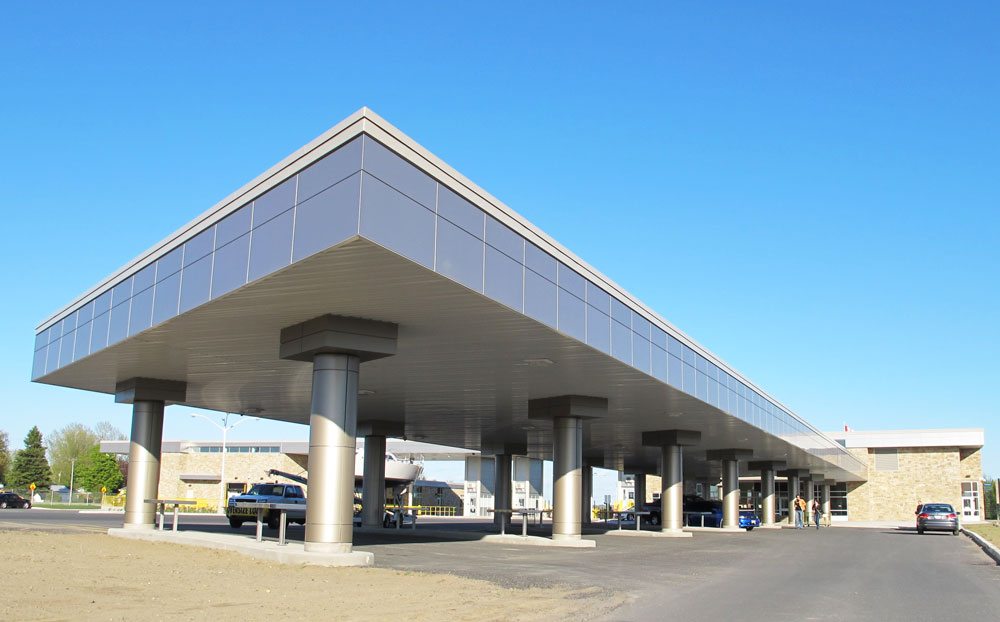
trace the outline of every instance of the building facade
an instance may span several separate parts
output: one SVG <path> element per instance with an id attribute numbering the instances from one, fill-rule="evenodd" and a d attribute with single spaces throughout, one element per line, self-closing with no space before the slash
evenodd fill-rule
<path id="1" fill-rule="evenodd" d="M 963 521 L 974 521 L 983 519 L 983 487 L 982 450 L 985 441 L 983 428 L 970 429 L 878 431 L 851 431 L 827 433 L 869 465 L 867 481 L 842 483 L 833 490 L 835 518 L 857 521 L 899 521 L 912 519 L 917 505 L 932 502 L 950 503 L 959 513 Z"/>

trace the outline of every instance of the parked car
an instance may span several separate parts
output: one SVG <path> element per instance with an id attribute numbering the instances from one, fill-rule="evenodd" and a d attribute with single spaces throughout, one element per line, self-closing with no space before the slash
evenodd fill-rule
<path id="1" fill-rule="evenodd" d="M 756 527 L 760 526 L 760 520 L 756 513 L 753 509 L 741 509 L 739 512 L 739 527 L 746 529 L 747 532 L 751 531 Z"/>
<path id="2" fill-rule="evenodd" d="M 686 495 L 683 500 L 682 511 L 690 517 L 695 516 L 694 520 L 685 520 L 685 525 L 690 524 L 694 526 L 721 527 L 723 519 L 722 502 L 717 500 L 707 500 L 698 496 Z M 651 525 L 656 526 L 661 524 L 661 505 L 658 501 L 643 504 L 643 510 L 651 513 L 644 517 L 644 521 Z M 631 514 L 623 516 L 624 520 L 631 520 L 635 517 Z"/>
<path id="3" fill-rule="evenodd" d="M 960 532 L 960 524 L 958 516 L 950 504 L 936 503 L 926 503 L 919 506 L 916 513 L 916 527 L 918 534 L 922 534 L 926 531 L 949 531 L 957 536 Z"/>
<path id="4" fill-rule="evenodd" d="M 23 498 L 16 494 L 12 493 L 8 493 L 0 493 L 0 508 L 18 508 L 31 509 L 31 501 Z"/>
<path id="5" fill-rule="evenodd" d="M 289 484 L 266 483 L 268 484 L 256 484 L 246 493 L 230 498 L 225 513 L 232 528 L 237 529 L 245 522 L 256 521 L 257 510 L 246 508 L 237 508 L 235 503 L 270 503 L 295 504 L 303 506 L 301 511 L 291 511 L 287 513 L 289 523 L 296 522 L 305 525 L 305 509 L 306 499 L 301 486 Z M 279 511 L 263 510 L 262 517 L 270 529 L 278 529 Z"/>

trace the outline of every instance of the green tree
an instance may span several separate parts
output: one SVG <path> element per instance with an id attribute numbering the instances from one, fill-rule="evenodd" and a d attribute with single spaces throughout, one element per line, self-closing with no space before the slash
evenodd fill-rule
<path id="1" fill-rule="evenodd" d="M 0 430 L 0 484 L 7 484 L 7 477 L 10 473 L 10 438 L 4 430 Z"/>
<path id="2" fill-rule="evenodd" d="M 128 438 L 118 428 L 108 421 L 101 421 L 96 424 L 92 430 L 98 441 L 113 440 L 124 440 Z"/>
<path id="3" fill-rule="evenodd" d="M 24 439 L 25 449 L 17 451 L 14 456 L 10 479 L 10 486 L 16 488 L 25 488 L 34 482 L 38 488 L 47 488 L 51 483 L 51 474 L 49 464 L 46 458 L 45 449 L 42 444 L 42 434 L 35 425 Z"/>
<path id="4" fill-rule="evenodd" d="M 69 485 L 74 474 L 74 463 L 77 470 L 92 447 L 98 442 L 98 438 L 94 431 L 79 423 L 71 423 L 49 435 L 47 444 L 49 464 L 56 484 Z"/>
<path id="5" fill-rule="evenodd" d="M 118 492 L 124 480 L 115 455 L 101 452 L 99 445 L 94 445 L 83 460 L 78 472 L 78 482 L 81 487 L 91 492 L 100 492 L 102 487 L 106 487 L 109 493 Z"/>
<path id="6" fill-rule="evenodd" d="M 0 484 L 6 484 L 8 479 L 11 465 L 11 458 L 9 444 L 9 435 L 4 431 L 0 431 Z"/>

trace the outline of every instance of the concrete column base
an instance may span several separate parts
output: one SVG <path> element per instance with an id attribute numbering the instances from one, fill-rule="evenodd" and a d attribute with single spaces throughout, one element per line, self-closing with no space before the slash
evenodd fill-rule
<path id="1" fill-rule="evenodd" d="M 303 550 L 308 553 L 335 554 L 348 554 L 352 553 L 352 543 L 336 542 L 305 542 Z"/>
<path id="2" fill-rule="evenodd" d="M 624 530 L 610 530 L 603 535 L 610 536 L 639 537 L 664 538 L 689 538 L 694 535 L 681 529 L 667 529 L 659 531 L 641 531 L 622 529 Z"/>
<path id="3" fill-rule="evenodd" d="M 145 524 L 125 523 L 122 528 L 126 530 L 140 530 L 138 531 L 152 530 L 156 529 L 156 524 Z"/>

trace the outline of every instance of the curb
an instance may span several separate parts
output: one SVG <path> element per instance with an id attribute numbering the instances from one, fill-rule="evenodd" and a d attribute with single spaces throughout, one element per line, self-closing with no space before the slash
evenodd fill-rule
<path id="1" fill-rule="evenodd" d="M 961 531 L 983 549 L 984 552 L 1000 567 L 1000 549 L 984 538 L 980 535 L 963 527 Z"/>

